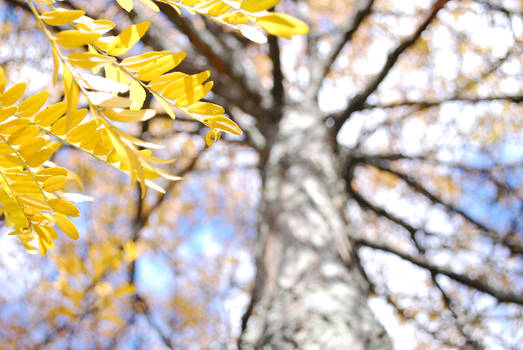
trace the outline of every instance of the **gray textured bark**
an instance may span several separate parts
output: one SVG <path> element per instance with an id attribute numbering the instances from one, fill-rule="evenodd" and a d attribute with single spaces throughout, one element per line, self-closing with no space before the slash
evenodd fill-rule
<path id="1" fill-rule="evenodd" d="M 339 160 L 328 141 L 328 130 L 319 116 L 319 110 L 313 106 L 303 106 L 285 111 L 278 128 L 273 126 L 274 134 L 267 140 L 270 151 L 262 165 L 263 188 L 260 215 L 257 260 L 257 273 L 251 306 L 244 319 L 244 328 L 240 342 L 240 349 L 392 349 L 391 341 L 382 326 L 377 322 L 367 304 L 368 286 L 358 269 L 350 261 L 350 248 L 347 238 L 347 223 L 342 212 L 347 199 Z"/>

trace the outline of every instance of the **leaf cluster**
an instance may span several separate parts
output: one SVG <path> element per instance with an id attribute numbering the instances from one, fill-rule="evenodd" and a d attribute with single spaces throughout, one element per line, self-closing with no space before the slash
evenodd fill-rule
<path id="1" fill-rule="evenodd" d="M 110 35 L 116 25 L 111 21 L 91 18 L 83 11 L 55 7 L 54 0 L 27 0 L 27 4 L 50 45 L 54 64 L 53 84 L 61 78 L 64 100 L 43 108 L 50 94 L 46 91 L 40 92 L 18 103 L 26 89 L 26 82 L 19 83 L 4 91 L 6 83 L 3 70 L 0 71 L 0 202 L 7 224 L 29 250 L 38 249 L 42 255 L 54 247 L 53 240 L 58 238 L 56 226 L 73 239 L 78 239 L 78 231 L 69 217 L 79 216 L 79 211 L 64 191 L 68 180 L 74 178 L 74 174 L 52 162 L 52 157 L 62 144 L 67 144 L 119 170 L 138 182 L 144 197 L 147 187 L 163 193 L 163 189 L 152 180 L 162 178 L 173 181 L 181 180 L 156 166 L 172 162 L 153 156 L 152 151 L 163 147 L 137 138 L 126 131 L 125 123 L 144 122 L 155 116 L 157 110 L 145 107 L 147 96 L 151 96 L 171 118 L 175 119 L 175 111 L 183 113 L 210 128 L 205 139 L 208 146 L 219 139 L 221 131 L 240 136 L 242 131 L 237 124 L 226 116 L 224 108 L 214 103 L 201 101 L 212 89 L 213 83 L 208 70 L 192 75 L 173 70 L 186 58 L 186 52 L 152 51 L 123 58 L 136 45 L 149 29 L 150 22 L 135 23 L 116 35 Z M 186 1 L 164 1 L 178 11 L 183 9 L 206 16 L 229 27 L 260 43 L 261 27 L 268 33 L 285 37 L 306 32 L 308 27 L 302 22 L 289 16 L 268 12 L 278 1 Z M 119 4 L 128 11 L 133 9 L 133 1 L 118 0 Z M 160 9 L 151 1 L 141 1 L 156 11 Z M 248 34 L 257 31 L 256 37 Z M 78 108 L 83 103 L 88 108 Z"/>

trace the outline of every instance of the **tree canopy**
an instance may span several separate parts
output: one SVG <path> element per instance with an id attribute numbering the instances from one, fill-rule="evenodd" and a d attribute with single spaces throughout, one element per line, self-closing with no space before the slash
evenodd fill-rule
<path id="1" fill-rule="evenodd" d="M 523 4 L 511 1 L 443 0 L 410 3 L 394 0 L 237 0 L 129 0 L 105 1 L 3 0 L 0 4 L 0 206 L 4 225 L 0 263 L 0 279 L 6 287 L 0 293 L 0 341 L 8 346 L 23 348 L 236 348 L 278 348 L 278 344 L 293 344 L 294 348 L 349 346 L 337 338 L 338 315 L 325 315 L 327 330 L 313 323 L 295 324 L 295 309 L 305 308 L 313 320 L 321 304 L 328 308 L 339 289 L 353 283 L 359 299 L 346 300 L 344 313 L 354 311 L 353 300 L 366 300 L 389 335 L 376 328 L 360 337 L 370 343 L 389 336 L 399 349 L 521 349 L 522 334 L 523 140 L 522 122 Z M 350 326 L 358 314 L 344 320 Z M 359 316 L 366 320 L 366 305 Z"/>

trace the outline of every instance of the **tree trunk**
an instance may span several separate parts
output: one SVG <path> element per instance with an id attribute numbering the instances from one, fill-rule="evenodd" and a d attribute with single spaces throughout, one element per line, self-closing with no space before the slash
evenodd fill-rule
<path id="1" fill-rule="evenodd" d="M 257 274 L 251 304 L 244 317 L 242 336 L 240 342 L 240 349 L 352 349 L 392 349 L 391 342 L 383 327 L 377 322 L 367 304 L 368 286 L 358 269 L 350 261 L 350 250 L 347 234 L 348 227 L 343 214 L 347 199 L 339 160 L 328 141 L 328 132 L 324 122 L 319 117 L 319 111 L 316 106 L 306 108 L 302 106 L 286 110 L 277 128 L 268 142 L 269 151 L 261 169 L 263 182 L 257 250 Z"/>

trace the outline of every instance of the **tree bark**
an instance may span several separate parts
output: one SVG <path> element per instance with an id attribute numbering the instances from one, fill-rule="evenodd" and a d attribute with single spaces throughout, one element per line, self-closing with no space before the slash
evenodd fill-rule
<path id="1" fill-rule="evenodd" d="M 316 105 L 302 105 L 285 110 L 278 126 L 272 126 L 273 134 L 268 136 L 268 150 L 266 159 L 262 162 L 261 169 L 263 183 L 256 257 L 257 273 L 251 303 L 243 319 L 242 335 L 239 342 L 240 349 L 352 349 L 392 349 L 391 341 L 382 326 L 377 322 L 367 304 L 369 286 L 355 265 L 351 263 L 349 242 L 346 237 L 348 228 L 343 212 L 347 199 L 339 158 L 328 141 L 329 134 Z"/>

